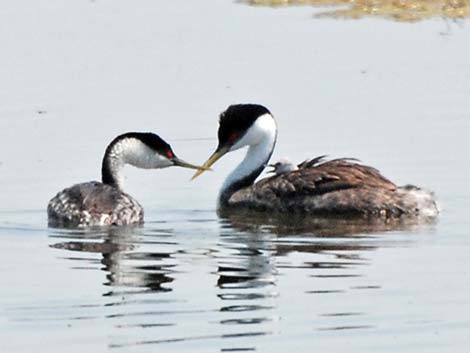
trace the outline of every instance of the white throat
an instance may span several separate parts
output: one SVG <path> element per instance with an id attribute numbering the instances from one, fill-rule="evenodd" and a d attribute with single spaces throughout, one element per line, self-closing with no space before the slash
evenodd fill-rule
<path id="1" fill-rule="evenodd" d="M 138 168 L 148 169 L 163 168 L 173 165 L 169 159 L 159 154 L 155 151 L 136 138 L 125 138 L 114 145 L 106 156 L 109 171 L 115 181 L 118 188 L 122 189 L 124 179 L 122 173 L 122 169 L 124 165 L 129 164 Z"/>
<path id="2" fill-rule="evenodd" d="M 228 193 L 237 191 L 235 186 L 246 178 L 251 179 L 250 183 L 253 183 L 256 178 L 266 166 L 270 158 L 276 142 L 277 132 L 276 124 L 274 118 L 269 114 L 265 114 L 257 119 L 253 125 L 248 130 L 245 134 L 230 150 L 233 151 L 244 147 L 249 146 L 248 150 L 244 159 L 228 176 L 224 182 L 219 198 L 219 202 L 223 202 L 222 198 Z M 248 185 L 239 185 L 243 187 Z"/>

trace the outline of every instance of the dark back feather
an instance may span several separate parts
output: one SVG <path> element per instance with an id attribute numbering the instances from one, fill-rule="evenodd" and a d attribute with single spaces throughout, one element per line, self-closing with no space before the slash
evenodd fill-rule
<path id="1" fill-rule="evenodd" d="M 360 164 L 355 159 L 343 158 L 326 161 L 324 155 L 301 163 L 298 170 L 275 175 L 271 177 L 263 179 L 252 186 L 238 191 L 230 199 L 229 206 L 255 209 L 261 211 L 277 211 L 290 214 L 295 213 L 331 216 L 355 216 L 371 215 L 383 217 L 399 217 L 404 214 L 413 216 L 421 214 L 432 217 L 437 215 L 439 211 L 432 193 L 413 186 L 409 187 L 398 187 L 392 182 L 383 176 L 377 169 Z"/>
<path id="2" fill-rule="evenodd" d="M 379 188 L 386 190 L 396 190 L 396 185 L 380 174 L 377 169 L 358 163 L 356 159 L 348 158 L 342 158 L 325 161 L 325 156 L 321 156 L 301 163 L 298 170 L 273 176 L 262 180 L 255 185 L 256 190 L 261 193 L 272 192 L 280 197 L 289 195 L 291 197 L 294 195 L 317 195 L 346 189 L 362 187 Z"/>

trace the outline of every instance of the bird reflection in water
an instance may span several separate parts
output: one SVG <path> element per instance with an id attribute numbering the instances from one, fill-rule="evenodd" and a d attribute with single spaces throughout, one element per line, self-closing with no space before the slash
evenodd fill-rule
<path id="1" fill-rule="evenodd" d="M 91 254 L 101 253 L 102 257 L 100 263 L 104 266 L 100 269 L 105 272 L 107 281 L 103 284 L 114 288 L 118 287 L 135 292 L 136 290 L 164 292 L 173 290 L 167 284 L 173 282 L 174 278 L 170 275 L 172 266 L 167 264 L 161 264 L 167 259 L 171 257 L 171 253 L 161 252 L 140 252 L 139 237 L 141 233 L 141 228 L 131 227 L 112 227 L 105 230 L 101 229 L 96 231 L 90 230 L 77 231 L 57 230 L 50 236 L 56 238 L 67 238 L 68 240 L 50 245 L 54 248 Z M 122 294 L 122 292 L 115 293 L 114 289 L 104 295 Z M 91 260 L 84 257 L 85 262 Z M 69 259 L 77 260 L 76 256 Z"/>
<path id="2" fill-rule="evenodd" d="M 298 282 L 298 294 L 291 290 L 289 296 L 306 295 L 336 295 L 361 289 L 380 290 L 382 286 L 375 283 L 370 284 L 368 278 L 361 278 L 367 272 L 360 268 L 371 263 L 366 253 L 388 246 L 401 246 L 412 239 L 398 241 L 383 234 L 387 232 L 412 232 L 433 226 L 433 220 L 420 218 L 382 219 L 350 218 L 317 218 L 288 215 L 238 211 L 231 210 L 227 212 L 219 211 L 222 229 L 221 233 L 222 247 L 231 253 L 219 260 L 217 285 L 220 289 L 219 297 L 223 302 L 220 311 L 242 312 L 237 316 L 223 321 L 220 324 L 261 324 L 256 328 L 267 331 L 280 319 L 278 311 L 279 302 L 276 297 L 284 288 L 280 281 L 287 275 L 295 277 Z M 343 320 L 347 316 L 353 323 L 348 328 L 367 328 L 371 326 L 361 324 L 360 318 L 364 319 L 363 313 L 348 315 L 355 309 L 353 303 L 347 311 L 317 312 L 317 330 L 333 330 L 344 325 L 323 326 L 325 318 Z M 354 322 L 356 314 L 359 318 L 359 323 Z"/>
<path id="3" fill-rule="evenodd" d="M 218 210 L 219 217 L 236 229 L 243 231 L 256 232 L 270 232 L 280 236 L 295 235 L 309 235 L 317 237 L 326 237 L 343 238 L 352 237 L 356 238 L 366 236 L 367 234 L 388 232 L 393 231 L 412 231 L 436 224 L 436 218 L 420 217 L 405 217 L 392 219 L 388 218 L 366 217 L 344 217 L 346 216 L 336 217 L 306 216 L 302 214 L 291 214 L 258 212 L 251 210 Z"/>
<path id="4" fill-rule="evenodd" d="M 289 330 L 289 313 L 303 312 L 305 303 L 311 301 L 319 305 L 309 306 L 307 329 L 328 330 L 365 329 L 374 325 L 368 311 L 354 300 L 367 290 L 381 291 L 382 283 L 368 277 L 366 269 L 371 262 L 370 252 L 386 246 L 401 246 L 403 242 L 412 242 L 414 238 L 392 237 L 382 234 L 391 231 L 413 231 L 421 227 L 423 223 L 403 219 L 395 221 L 301 218 L 231 211 L 227 214 L 219 213 L 219 220 L 194 212 L 189 219 L 185 213 L 185 232 L 174 231 L 167 223 L 167 229 L 141 228 L 111 228 L 108 232 L 56 231 L 50 236 L 57 242 L 52 247 L 65 250 L 71 265 L 106 271 L 106 285 L 113 288 L 104 294 L 117 298 L 106 304 L 106 316 L 120 331 L 113 338 L 110 347 L 127 347 L 207 340 L 219 340 L 220 351 L 257 349 L 257 341 L 251 337 L 271 335 L 281 330 Z M 133 296 L 132 294 L 160 292 L 172 292 L 161 296 Z M 347 293 L 343 300 L 320 301 Z M 129 293 L 124 306 L 118 296 Z M 135 327 L 146 328 L 136 336 Z M 175 287 L 174 278 L 178 278 L 179 286 Z"/>
<path id="5" fill-rule="evenodd" d="M 373 241 L 379 233 L 398 231 L 418 231 L 424 227 L 432 227 L 437 220 L 429 218 L 419 218 L 415 217 L 394 219 L 364 218 L 305 217 L 301 215 L 267 214 L 263 212 L 243 211 L 232 211 L 227 212 L 219 211 L 219 215 L 225 224 L 239 231 L 254 234 L 270 234 L 274 237 L 270 242 L 273 255 L 279 256 L 288 254 L 293 251 L 308 253 L 316 253 L 336 251 L 342 251 L 341 257 L 348 257 L 343 253 L 363 250 L 371 250 L 380 246 L 379 241 Z M 256 249 L 251 249 L 252 253 L 256 253 Z"/>

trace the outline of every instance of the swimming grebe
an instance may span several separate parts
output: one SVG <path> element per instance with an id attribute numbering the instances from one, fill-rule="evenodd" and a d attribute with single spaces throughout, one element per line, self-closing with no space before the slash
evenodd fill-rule
<path id="1" fill-rule="evenodd" d="M 188 163 L 176 157 L 169 144 L 155 134 L 151 133 L 129 132 L 116 137 L 107 147 L 102 162 L 102 182 L 93 181 L 74 185 L 59 192 L 48 204 L 48 220 L 50 226 L 71 227 L 86 227 L 110 225 L 125 225 L 143 222 L 144 211 L 141 205 L 129 195 L 122 191 L 123 185 L 121 170 L 126 163 L 139 168 L 149 169 L 164 168 L 172 166 L 178 166 L 186 168 L 198 169 L 203 168 Z"/>
<path id="2" fill-rule="evenodd" d="M 208 168 L 226 153 L 248 146 L 248 151 L 243 161 L 225 180 L 219 195 L 219 209 L 241 208 L 265 211 L 274 211 L 339 216 L 375 215 L 385 217 L 392 217 L 404 215 L 423 215 L 432 217 L 437 215 L 438 208 L 431 192 L 410 185 L 399 187 L 384 177 L 374 168 L 360 164 L 354 159 L 338 159 L 327 161 L 322 156 L 300 164 L 293 170 L 277 174 L 254 183 L 267 164 L 271 156 L 276 142 L 277 134 L 276 122 L 268 109 L 263 106 L 254 104 L 239 104 L 230 106 L 220 117 L 218 133 L 218 147 L 203 166 Z M 194 174 L 193 179 L 204 171 L 200 170 Z"/>

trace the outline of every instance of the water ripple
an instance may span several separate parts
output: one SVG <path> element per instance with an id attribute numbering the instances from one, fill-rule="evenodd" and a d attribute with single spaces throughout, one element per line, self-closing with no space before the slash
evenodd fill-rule
<path id="1" fill-rule="evenodd" d="M 203 211 L 181 214 L 181 220 L 176 212 L 168 220 L 151 222 L 144 227 L 132 227 L 77 231 L 51 229 L 49 245 L 59 260 L 67 262 L 71 271 L 100 272 L 102 280 L 96 286 L 101 289 L 98 302 L 47 307 L 32 307 L 17 319 L 39 323 L 44 322 L 100 322 L 105 325 L 108 321 L 114 330 L 108 345 L 111 349 L 208 340 L 221 342 L 220 352 L 253 351 L 257 347 L 243 344 L 228 347 L 223 343 L 228 339 L 237 340 L 279 333 L 290 319 L 288 314 L 279 309 L 287 304 L 309 307 L 300 311 L 308 315 L 308 321 L 314 320 L 317 331 L 352 331 L 374 327 L 366 307 L 355 306 L 354 296 L 367 291 L 383 290 L 381 283 L 367 279 L 366 270 L 371 263 L 371 254 L 384 247 L 407 246 L 407 240 L 398 241 L 378 236 L 370 224 L 356 224 L 349 222 L 333 222 L 281 223 L 277 220 L 233 216 L 216 220 Z M 331 304 L 337 296 L 346 298 L 339 307 Z M 374 229 L 380 232 L 387 231 L 390 226 L 381 224 Z M 63 315 L 50 316 L 51 311 L 61 311 Z M 306 305 L 314 297 L 316 306 Z M 352 321 L 360 317 L 361 323 Z"/>

